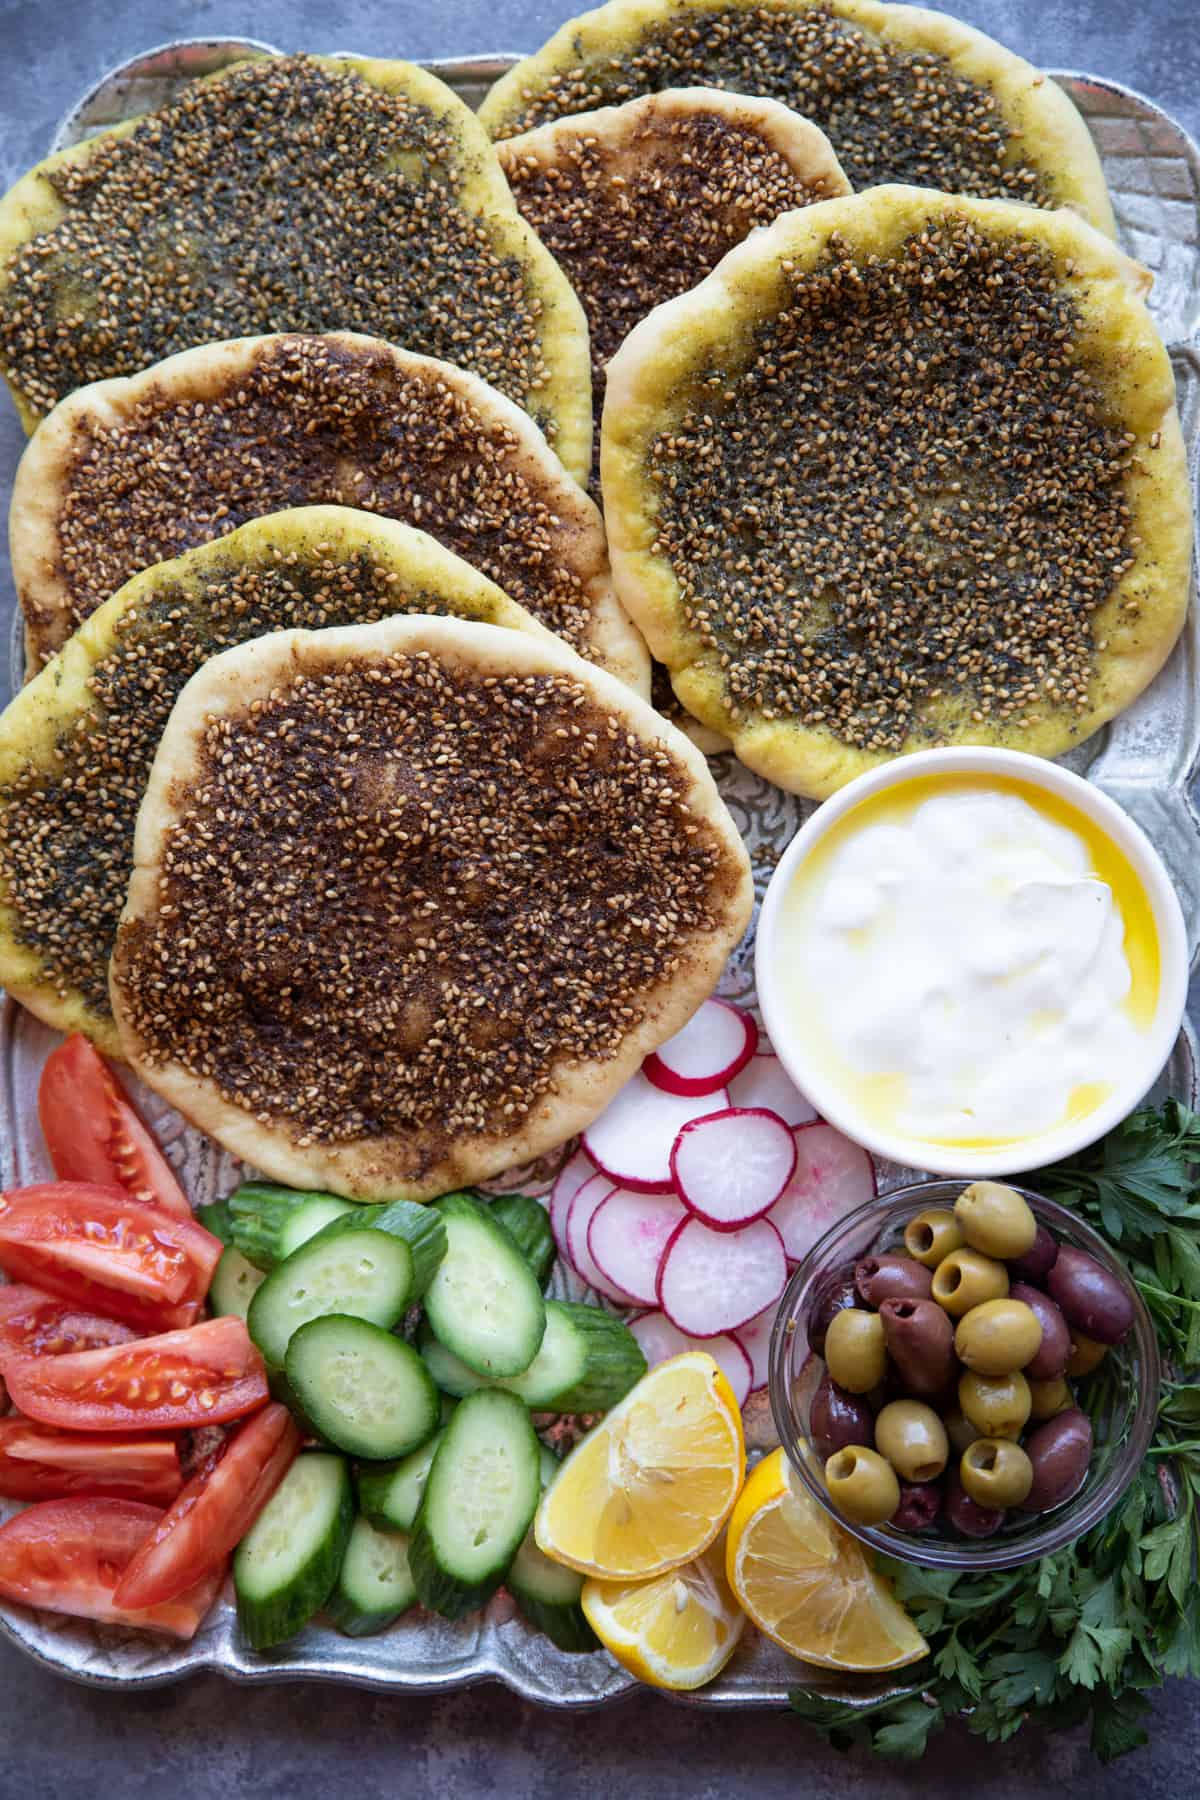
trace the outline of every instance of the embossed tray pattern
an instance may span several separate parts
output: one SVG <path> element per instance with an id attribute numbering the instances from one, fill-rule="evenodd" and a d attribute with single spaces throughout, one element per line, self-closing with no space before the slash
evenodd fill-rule
<path id="1" fill-rule="evenodd" d="M 119 1687 L 156 1685 L 205 1668 L 243 1682 L 310 1678 L 376 1689 L 431 1693 L 496 1679 L 527 1699 L 557 1707 L 589 1708 L 613 1703 L 637 1685 L 603 1653 L 568 1657 L 529 1629 L 500 1595 L 483 1614 L 455 1625 L 415 1611 L 382 1636 L 352 1641 L 318 1620 L 294 1641 L 260 1656 L 239 1641 L 230 1600 L 222 1600 L 193 1642 L 182 1646 L 112 1627 L 96 1627 L 19 1607 L 0 1610 L 0 1631 L 26 1653 L 74 1680 Z M 1156 275 L 1150 307 L 1172 352 L 1194 484 L 1200 483 L 1200 150 L 1174 121 L 1139 93 L 1073 72 L 1057 76 L 1086 117 L 1101 153 L 1125 247 Z M 1185 907 L 1194 958 L 1200 946 L 1200 822 L 1188 791 L 1200 756 L 1200 638 L 1193 580 L 1193 603 L 1182 642 L 1155 684 L 1127 713 L 1065 760 L 1120 801 L 1142 824 L 1169 866 Z M 244 54 L 274 54 L 270 45 L 244 39 L 191 41 L 157 47 L 105 76 L 63 120 L 52 147 L 61 148 L 163 102 L 189 80 Z M 36 1124 L 35 1081 L 55 1035 L 7 1000 L 0 1015 L 0 1181 L 7 1186 L 50 1174 Z M 758 895 L 809 807 L 726 758 L 714 763 L 725 799 L 752 853 Z M 718 1682 L 683 1701 L 708 1708 L 779 1706 L 798 1677 L 798 1665 L 749 1630 L 734 1660 Z M 239 1165 L 143 1089 L 141 1099 L 194 1199 L 200 1202 L 230 1190 Z M 489 56 L 428 64 L 473 106 L 514 58 Z M 1195 1096 L 1196 1038 L 1189 1022 L 1157 1091 Z M 722 979 L 721 991 L 753 1006 L 753 923 Z M 851 1702 L 880 1693 L 886 1684 L 806 1668 L 803 1679 Z M 760 1396 L 747 1423 L 751 1441 L 770 1441 Z M 23 677 L 22 645 L 14 634 L 12 672 L 14 690 Z M 558 1269 L 553 1291 L 579 1293 L 577 1280 Z M 887 1166 L 879 1172 L 885 1189 L 913 1172 Z M 545 1191 L 548 1171 L 525 1172 L 528 1191 Z"/>

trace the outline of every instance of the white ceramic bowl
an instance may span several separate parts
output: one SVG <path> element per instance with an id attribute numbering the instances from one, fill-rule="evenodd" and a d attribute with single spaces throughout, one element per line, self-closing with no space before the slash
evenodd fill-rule
<path id="1" fill-rule="evenodd" d="M 778 863 L 764 898 L 757 935 L 756 985 L 763 1018 L 773 1046 L 791 1077 L 825 1119 L 877 1155 L 905 1167 L 964 1176 L 1010 1176 L 1074 1154 L 1120 1122 L 1145 1096 L 1169 1059 L 1185 1014 L 1189 971 L 1185 925 L 1180 905 L 1166 868 L 1145 835 L 1120 806 L 1093 785 L 1059 765 L 1017 751 L 978 747 L 935 749 L 899 758 L 861 775 L 820 806 L 799 831 Z M 1084 1117 L 1017 1142 L 977 1147 L 940 1145 L 881 1129 L 856 1111 L 852 1095 L 824 1071 L 812 1048 L 793 1027 L 778 974 L 781 903 L 797 870 L 837 821 L 864 799 L 917 778 L 955 773 L 1017 779 L 1066 801 L 1091 820 L 1124 853 L 1148 896 L 1159 938 L 1160 974 L 1158 1005 L 1139 1060 L 1125 1071 L 1112 1094 Z"/>

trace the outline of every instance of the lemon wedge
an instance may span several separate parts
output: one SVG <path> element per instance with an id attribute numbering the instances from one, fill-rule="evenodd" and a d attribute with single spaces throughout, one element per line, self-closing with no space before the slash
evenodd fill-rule
<path id="1" fill-rule="evenodd" d="M 577 1446 L 542 1499 L 535 1523 L 535 1540 L 546 1555 L 589 1576 L 616 1582 L 647 1580 L 697 1557 L 717 1538 L 742 1484 L 745 1462 L 741 1415 L 729 1384 L 711 1357 L 701 1352 L 686 1352 L 653 1368 Z"/>
<path id="2" fill-rule="evenodd" d="M 597 1636 L 619 1663 L 642 1682 L 680 1692 L 699 1688 L 716 1677 L 733 1655 L 746 1621 L 728 1585 L 724 1565 L 724 1544 L 719 1539 L 697 1558 L 648 1581 L 613 1583 L 591 1579 L 584 1583 L 581 1598 L 582 1610 Z"/>
<path id="3" fill-rule="evenodd" d="M 726 1569 L 730 1586 L 750 1619 L 771 1639 L 793 1655 L 819 1665 L 857 1672 L 890 1670 L 918 1661 L 929 1647 L 882 1577 L 874 1571 L 857 1540 L 833 1521 L 790 1473 L 782 1448 L 760 1462 L 749 1477 L 730 1518 L 726 1543 Z"/>

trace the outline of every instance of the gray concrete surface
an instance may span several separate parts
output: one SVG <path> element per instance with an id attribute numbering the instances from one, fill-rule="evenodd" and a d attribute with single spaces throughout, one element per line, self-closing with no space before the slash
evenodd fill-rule
<path id="1" fill-rule="evenodd" d="M 318 1686 L 238 1690 L 213 1677 L 132 1697 L 71 1687 L 0 1644 L 0 1800 L 33 1795 L 38 1800 L 213 1800 L 335 1797 L 350 1800 L 462 1800 L 491 1793 L 540 1800 L 726 1800 L 730 1796 L 824 1800 L 970 1794 L 973 1800 L 1117 1800 L 1136 1786 L 1145 1800 L 1187 1800 L 1200 1792 L 1200 1694 L 1176 1682 L 1155 1699 L 1152 1748 L 1102 1772 L 1077 1734 L 1047 1737 L 1027 1732 L 1008 1746 L 988 1747 L 956 1731 L 937 1741 L 921 1765 L 880 1765 L 856 1754 L 841 1758 L 786 1715 L 707 1715 L 646 1693 L 602 1715 L 551 1715 L 488 1687 L 433 1701 L 389 1699 Z M 42 155 L 61 112 L 107 67 L 150 45 L 181 36 L 256 35 L 288 48 L 345 49 L 418 58 L 535 47 L 563 19 L 566 0 L 197 0 L 0 0 L 0 188 Z M 958 13 L 1041 64 L 1113 76 L 1149 94 L 1200 136 L 1200 9 L 1187 0 L 957 0 Z M 10 406 L 0 400 L 0 508 L 23 440 Z M 12 606 L 6 569 L 0 579 L 0 617 Z"/>

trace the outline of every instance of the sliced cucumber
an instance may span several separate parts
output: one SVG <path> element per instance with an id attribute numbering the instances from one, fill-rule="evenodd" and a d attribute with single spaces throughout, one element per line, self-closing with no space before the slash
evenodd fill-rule
<path id="1" fill-rule="evenodd" d="M 309 1320 L 334 1313 L 363 1318 L 386 1328 L 396 1324 L 436 1269 L 447 1240 L 441 1221 L 431 1209 L 395 1201 L 386 1206 L 359 1207 L 331 1221 L 273 1270 L 255 1295 L 248 1316 L 249 1332 L 270 1366 L 282 1369 L 291 1335 Z"/>
<path id="2" fill-rule="evenodd" d="M 318 1437 L 353 1456 L 379 1460 L 402 1457 L 424 1444 L 439 1427 L 440 1399 L 432 1377 L 417 1351 L 400 1337 L 359 1317 L 331 1314 L 310 1321 L 293 1333 L 286 1352 L 285 1375 L 304 1417 Z"/>
<path id="3" fill-rule="evenodd" d="M 232 1229 L 233 1222 L 228 1200 L 219 1200 L 196 1208 L 195 1214 L 197 1222 L 227 1246 L 233 1242 Z"/>
<path id="4" fill-rule="evenodd" d="M 427 1321 L 423 1319 L 417 1333 L 417 1345 L 437 1386 L 445 1394 L 458 1398 L 492 1385 L 437 1340 Z"/>
<path id="5" fill-rule="evenodd" d="M 537 1355 L 527 1371 L 497 1383 L 524 1400 L 532 1411 L 572 1414 L 607 1410 L 625 1395 L 646 1372 L 645 1357 L 632 1333 L 620 1320 L 598 1308 L 550 1300 L 546 1304 L 546 1331 Z"/>
<path id="6" fill-rule="evenodd" d="M 213 1274 L 208 1297 L 210 1307 L 214 1314 L 236 1316 L 246 1321 L 250 1304 L 258 1288 L 266 1278 L 262 1271 L 256 1267 L 237 1249 L 231 1245 L 223 1251 Z"/>
<path id="7" fill-rule="evenodd" d="M 539 1473 L 541 1486 L 544 1491 L 555 1478 L 561 1465 L 559 1457 L 543 1441 L 539 1440 Z"/>
<path id="8" fill-rule="evenodd" d="M 528 1262 L 540 1286 L 544 1289 L 550 1277 L 556 1257 L 556 1248 L 546 1209 L 534 1198 L 519 1193 L 494 1197 L 489 1207 L 489 1216 L 505 1227 Z"/>
<path id="9" fill-rule="evenodd" d="M 299 1456 L 234 1553 L 234 1576 L 239 1624 L 252 1647 L 259 1650 L 293 1637 L 328 1600 L 341 1566 L 354 1517 L 353 1498 L 348 1464 L 341 1455 L 306 1451 Z"/>
<path id="10" fill-rule="evenodd" d="M 487 1390 L 463 1398 L 449 1423 L 430 1470 L 410 1544 L 410 1566 L 422 1604 L 454 1620 L 481 1606 L 500 1585 L 536 1511 L 540 1490 L 539 1444 L 525 1406 L 511 1394 Z"/>
<path id="11" fill-rule="evenodd" d="M 549 1559 L 538 1547 L 530 1530 L 519 1548 L 506 1576 L 506 1585 L 529 1624 L 546 1635 L 562 1650 L 573 1653 L 585 1653 L 599 1648 L 599 1642 L 583 1612 L 580 1600 L 584 1579 L 581 1574 Z"/>
<path id="12" fill-rule="evenodd" d="M 538 1351 L 545 1329 L 545 1304 L 533 1272 L 507 1230 L 489 1217 L 487 1210 L 464 1194 L 451 1194 L 438 1201 L 434 1209 L 444 1222 L 447 1244 L 445 1256 L 424 1297 L 427 1317 L 436 1338 L 478 1374 L 491 1378 L 517 1375 L 529 1367 Z"/>
<path id="13" fill-rule="evenodd" d="M 227 1200 L 235 1245 L 249 1261 L 267 1273 L 333 1219 L 356 1210 L 354 1203 L 328 1194 L 290 1189 L 267 1182 L 243 1183 Z"/>
<path id="14" fill-rule="evenodd" d="M 382 1530 L 412 1532 L 433 1459 L 444 1436 L 444 1430 L 439 1430 L 424 1445 L 399 1461 L 376 1467 L 359 1467 L 356 1480 L 359 1507 L 369 1522 Z"/>
<path id="15" fill-rule="evenodd" d="M 327 1608 L 336 1626 L 347 1635 L 362 1636 L 385 1630 L 415 1603 L 417 1597 L 408 1559 L 409 1538 L 404 1533 L 377 1529 L 361 1515 L 354 1523 L 339 1574 Z"/>

